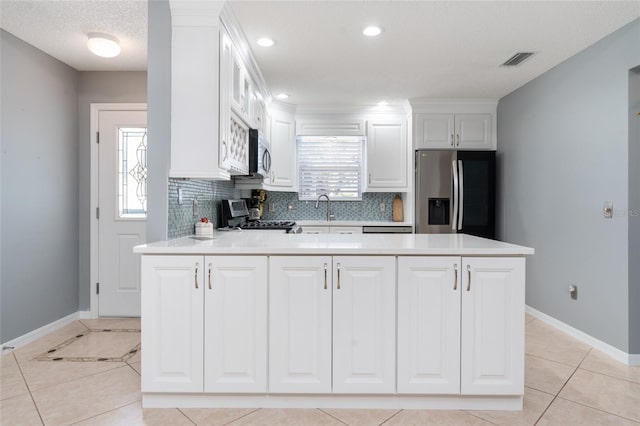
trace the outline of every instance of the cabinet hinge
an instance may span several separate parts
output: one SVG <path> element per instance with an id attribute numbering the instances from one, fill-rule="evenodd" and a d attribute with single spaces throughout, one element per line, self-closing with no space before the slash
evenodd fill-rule
<path id="1" fill-rule="evenodd" d="M 96 143 L 99 144 L 100 142 L 100 134 L 97 130 L 96 135 Z"/>
<path id="2" fill-rule="evenodd" d="M 96 284 L 96 294 L 99 294 L 100 292 L 100 285 L 98 281 Z"/>
<path id="3" fill-rule="evenodd" d="M 96 219 L 99 219 L 99 212 L 100 214 L 99 210 L 99 207 L 97 207 L 96 210 Z"/>

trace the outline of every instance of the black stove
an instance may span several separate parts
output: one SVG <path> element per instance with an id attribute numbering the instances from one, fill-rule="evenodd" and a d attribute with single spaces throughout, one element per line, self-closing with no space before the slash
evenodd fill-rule
<path id="1" fill-rule="evenodd" d="M 293 221 L 269 220 L 249 220 L 249 214 L 246 203 L 244 199 L 239 199 L 235 200 L 222 200 L 222 227 L 228 229 L 259 230 L 285 230 L 288 232 L 296 228 L 296 223 Z"/>
<path id="2" fill-rule="evenodd" d="M 295 227 L 296 223 L 292 221 L 263 220 L 256 220 L 254 221 L 250 221 L 244 222 L 238 225 L 239 228 L 244 229 L 252 229 L 275 230 L 289 230 Z"/>

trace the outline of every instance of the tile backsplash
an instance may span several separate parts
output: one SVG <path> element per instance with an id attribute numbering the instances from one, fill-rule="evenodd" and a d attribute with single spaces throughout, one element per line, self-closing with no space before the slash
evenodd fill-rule
<path id="1" fill-rule="evenodd" d="M 168 238 L 172 239 L 195 234 L 195 223 L 199 221 L 201 217 L 207 217 L 216 227 L 220 226 L 220 207 L 222 199 L 245 198 L 251 197 L 251 190 L 237 190 L 232 181 L 211 181 L 178 179 L 170 178 L 168 188 L 169 194 L 168 228 Z M 322 200 L 318 209 L 315 208 L 315 201 L 299 201 L 297 192 L 267 192 L 267 198 L 264 210 L 263 220 L 326 220 L 326 201 Z M 392 205 L 395 193 L 363 193 L 363 201 L 340 201 L 332 202 L 332 212 L 335 216 L 335 220 L 346 221 L 352 220 L 363 221 L 392 221 Z M 178 188 L 182 189 L 183 204 L 178 204 Z M 268 212 L 268 203 L 274 203 L 275 212 Z M 193 200 L 197 201 L 197 214 L 194 215 Z M 385 211 L 380 211 L 380 203 L 385 203 Z M 289 205 L 293 206 L 291 210 L 287 209 Z"/>
<path id="2" fill-rule="evenodd" d="M 220 210 L 221 200 L 237 198 L 250 196 L 250 190 L 236 190 L 232 181 L 218 181 L 188 180 L 169 178 L 168 238 L 172 239 L 195 234 L 195 223 L 199 221 L 201 217 L 207 217 L 216 227 L 220 226 Z M 178 188 L 182 188 L 183 196 L 183 204 L 178 204 Z M 197 199 L 198 209 L 197 215 L 193 214 L 193 199 Z"/>
<path id="3" fill-rule="evenodd" d="M 326 200 L 321 200 L 318 210 L 315 206 L 315 201 L 299 201 L 297 192 L 268 192 L 263 215 L 263 219 L 272 220 L 326 220 Z M 360 221 L 392 221 L 392 204 L 396 193 L 363 193 L 363 201 L 337 201 L 331 203 L 331 208 L 336 220 L 343 221 L 355 220 Z M 269 203 L 274 203 L 275 211 L 269 213 L 268 208 Z M 385 203 L 385 211 L 380 211 L 380 203 Z M 287 208 L 290 203 L 293 209 Z"/>

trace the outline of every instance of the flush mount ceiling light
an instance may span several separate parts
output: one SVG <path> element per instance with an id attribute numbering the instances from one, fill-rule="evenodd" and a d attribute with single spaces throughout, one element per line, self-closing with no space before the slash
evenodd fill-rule
<path id="1" fill-rule="evenodd" d="M 385 101 L 380 101 L 376 104 L 379 106 L 388 106 L 389 104 L 389 102 Z"/>
<path id="2" fill-rule="evenodd" d="M 374 37 L 380 35 L 383 31 L 382 27 L 372 25 L 364 28 L 362 32 L 365 36 Z"/>
<path id="3" fill-rule="evenodd" d="M 92 53 L 100 57 L 111 58 L 119 55 L 121 51 L 118 40 L 117 38 L 107 34 L 99 33 L 89 33 L 88 36 L 87 46 Z"/>
<path id="4" fill-rule="evenodd" d="M 262 47 L 271 47 L 275 45 L 275 41 L 273 39 L 264 37 L 257 40 L 257 44 Z"/>
<path id="5" fill-rule="evenodd" d="M 290 95 L 283 93 L 281 93 L 276 96 L 277 99 L 287 99 L 289 96 Z"/>

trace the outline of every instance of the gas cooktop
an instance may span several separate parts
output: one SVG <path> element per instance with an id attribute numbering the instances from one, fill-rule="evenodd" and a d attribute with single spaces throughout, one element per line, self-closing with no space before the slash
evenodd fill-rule
<path id="1" fill-rule="evenodd" d="M 296 224 L 295 222 L 291 221 L 261 220 L 254 221 L 250 221 L 244 222 L 239 224 L 238 227 L 242 229 L 252 229 L 275 230 L 288 230 L 293 228 Z"/>

